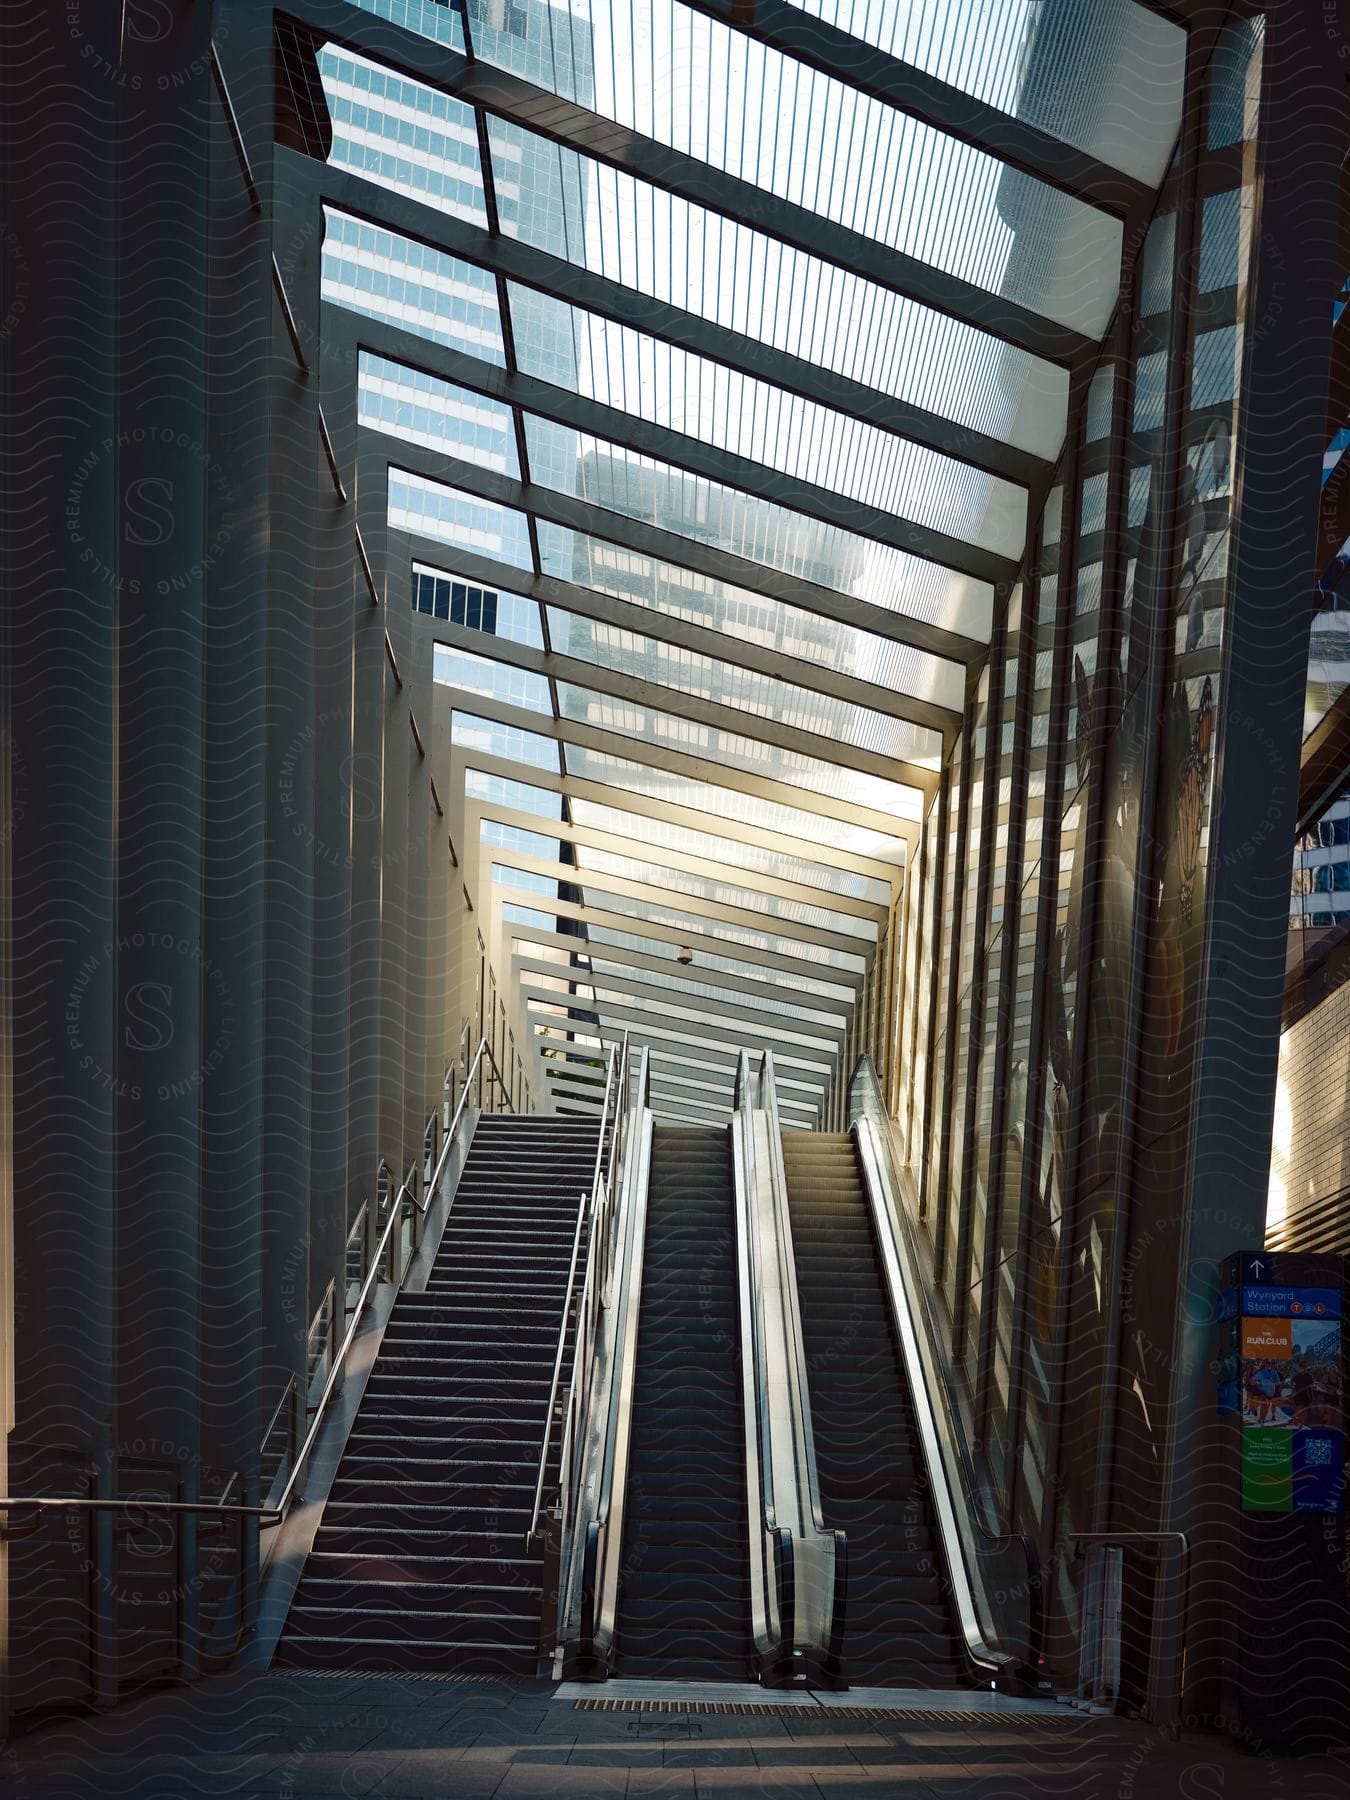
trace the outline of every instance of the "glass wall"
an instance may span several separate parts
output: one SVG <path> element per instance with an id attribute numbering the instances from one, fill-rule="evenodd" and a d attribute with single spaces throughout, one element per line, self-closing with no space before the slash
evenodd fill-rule
<path id="1" fill-rule="evenodd" d="M 1122 306 L 1094 369 L 1074 382 L 1067 452 L 1032 539 L 1026 579 L 1001 618 L 961 743 L 948 754 L 943 800 L 925 821 L 925 902 L 910 933 L 918 993 L 903 996 L 900 1032 L 909 1157 L 922 1179 L 922 1219 L 947 1312 L 952 1367 L 970 1410 L 971 1445 L 1003 1522 L 1051 1552 L 1070 1532 L 1099 1526 L 1109 1464 L 1114 1524 L 1146 1530 L 1154 1518 L 1168 1372 L 1154 1351 L 1172 1341 L 1174 1292 L 1135 1293 L 1130 1278 L 1146 1234 L 1177 1228 L 1185 1175 L 1204 930 L 1207 850 L 1228 574 L 1227 558 L 1251 240 L 1262 27 L 1259 18 L 1230 24 L 1218 41 L 1148 228 L 1127 246 Z M 1299 853 L 1294 912 L 1340 922 L 1337 820 Z M 1061 1562 L 1047 1572 L 1049 1616 L 1074 1629 L 1079 1571 Z M 1147 1196 L 1147 1216 L 1129 1217 L 1129 1197 Z M 922 1068 L 932 1018 L 933 1061 Z"/>

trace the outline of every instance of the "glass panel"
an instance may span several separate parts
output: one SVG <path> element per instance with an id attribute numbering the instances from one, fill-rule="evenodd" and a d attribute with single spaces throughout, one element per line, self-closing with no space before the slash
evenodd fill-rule
<path id="1" fill-rule="evenodd" d="M 949 1178 L 946 1207 L 946 1244 L 943 1267 L 944 1282 L 952 1296 L 964 1279 L 964 1271 L 957 1267 L 957 1245 L 963 1206 L 963 1181 L 965 1162 L 965 1129 L 968 1112 L 967 1087 L 975 962 L 980 953 L 982 926 L 976 907 L 983 828 L 984 797 L 990 721 L 990 673 L 987 665 L 981 675 L 977 693 L 967 798 L 968 818 L 965 863 L 959 878 L 959 911 L 954 925 L 959 938 L 952 951 L 959 960 L 960 997 L 952 1027 L 957 1031 L 947 1159 Z"/>
<path id="2" fill-rule="evenodd" d="M 1338 593 L 1332 596 L 1329 604 L 1314 616 L 1311 630 L 1303 731 L 1306 738 L 1350 685 L 1350 599 Z"/>
<path id="3" fill-rule="evenodd" d="M 533 78 L 565 98 L 592 105 L 605 118 L 974 284 L 1093 336 L 1104 328 L 1117 292 L 1121 223 L 1029 177 L 1018 177 L 1013 226 L 1003 164 L 819 70 L 809 68 L 674 0 L 589 0 L 596 83 L 593 103 L 578 90 L 576 66 L 557 53 Z M 672 83 L 671 70 L 699 70 L 698 81 Z M 487 42 L 479 50 L 485 60 L 495 60 L 499 45 Z"/>
<path id="4" fill-rule="evenodd" d="M 449 96 L 403 78 L 341 47 L 329 45 L 319 52 L 318 64 L 334 132 L 329 162 L 455 216 L 486 226 L 487 220 L 477 135 L 472 108 Z M 417 7 L 417 0 L 384 0 L 384 6 L 416 11 L 423 22 L 439 22 L 457 35 L 460 21 L 447 9 L 433 3 Z"/>
<path id="5" fill-rule="evenodd" d="M 800 786 L 900 818 L 917 819 L 922 797 L 918 791 L 884 779 L 765 745 L 748 735 L 733 734 L 678 718 L 650 707 L 627 703 L 560 680 L 557 685 L 560 716 L 727 765 L 792 786 Z"/>
<path id="6" fill-rule="evenodd" d="M 971 1198 L 972 1222 L 965 1352 L 974 1364 L 980 1346 L 980 1314 L 985 1293 L 986 1236 L 993 1232 L 996 1263 L 999 1227 L 1007 1211 L 1016 1209 L 1016 1189 L 1008 1196 L 1005 1146 L 1006 1120 L 995 1120 L 996 1102 L 1003 1097 L 995 1090 L 1001 1044 L 1002 966 L 1005 942 L 1014 942 L 1022 845 L 1011 841 L 1018 698 L 1023 678 L 1023 630 L 1022 593 L 1018 588 L 1009 602 L 997 747 L 995 813 L 989 893 L 988 927 L 990 942 L 984 958 L 984 1007 L 980 1028 Z M 1011 864 L 1014 922 L 1006 919 Z"/>
<path id="7" fill-rule="evenodd" d="M 545 297 L 514 285 L 509 289 L 513 317 L 522 309 L 547 314 L 551 339 L 575 341 L 576 391 L 601 403 L 792 477 L 952 536 L 1014 557 L 1024 547 L 1026 527 L 1026 490 L 908 440 L 610 320 L 581 311 L 562 299 Z M 517 355 L 523 372 L 548 378 L 551 372 L 533 350 L 543 334 L 517 335 Z"/>
<path id="8" fill-rule="evenodd" d="M 520 827 L 485 818 L 480 821 L 479 835 L 481 843 L 550 861 L 558 860 L 559 840 Z"/>
<path id="9" fill-rule="evenodd" d="M 512 122 L 491 120 L 490 137 L 504 231 L 635 290 L 973 429 L 1053 460 L 1062 445 L 1067 405 L 1067 372 L 961 321 L 917 303 L 735 220 L 546 141 Z M 527 155 L 550 160 L 559 204 L 549 211 L 518 211 L 501 199 L 504 184 Z"/>
<path id="10" fill-rule="evenodd" d="M 965 700 L 965 667 L 755 592 L 545 521 L 539 528 L 543 572 L 657 611 L 713 627 L 745 642 L 772 649 L 784 658 L 820 664 L 960 712 Z"/>
<path id="11" fill-rule="evenodd" d="M 827 967 L 861 976 L 866 966 L 864 956 L 811 943 L 776 931 L 769 925 L 757 928 L 696 915 L 651 900 L 605 890 L 591 903 L 606 912 L 632 917 L 644 923 L 668 924 L 728 943 L 759 949 L 777 955 L 801 959 L 820 968 Z"/>
<path id="12" fill-rule="evenodd" d="M 488 805 L 497 805 L 517 811 L 527 811 L 558 820 L 563 817 L 563 800 L 558 793 L 526 783 L 470 768 L 465 771 L 465 798 Z"/>
<path id="13" fill-rule="evenodd" d="M 1130 0 L 1095 0 L 1091 8 L 1047 8 L 996 0 L 913 0 L 899 8 L 890 0 L 791 0 L 792 4 L 871 44 L 1152 184 L 1156 184 L 1179 127 L 1185 31 Z"/>
<path id="14" fill-rule="evenodd" d="M 812 886 L 884 907 L 890 899 L 890 884 L 868 877 L 724 837 L 586 800 L 573 799 L 570 806 L 573 822 L 623 837 L 634 843 L 675 850 L 715 862 L 722 862 L 786 881 Z"/>
<path id="15" fill-rule="evenodd" d="M 512 414 L 508 407 L 419 370 L 413 370 L 364 351 L 360 355 L 358 390 L 358 422 L 518 480 L 520 475 Z"/>
<path id="16" fill-rule="evenodd" d="M 851 1005 L 854 993 L 851 988 L 823 981 L 794 969 L 790 974 L 769 964 L 751 962 L 710 951 L 705 943 L 700 943 L 695 952 L 695 966 L 698 970 L 780 986 L 798 996 L 807 994 L 844 1007 Z M 675 962 L 679 948 L 672 942 L 635 932 L 622 932 L 590 923 L 586 929 L 586 942 L 594 949 L 627 949 L 637 951 L 649 958 Z M 842 1011 L 826 1011 L 822 1015 L 833 1019 L 843 1017 Z"/>
<path id="17" fill-rule="evenodd" d="M 741 886 L 713 875 L 701 875 L 670 867 L 655 860 L 644 860 L 580 845 L 576 851 L 578 869 L 594 874 L 608 874 L 627 881 L 648 883 L 670 893 L 681 893 L 707 901 L 763 915 L 767 918 L 795 923 L 812 930 L 821 930 L 874 942 L 877 928 L 872 923 L 816 905 Z"/>
<path id="18" fill-rule="evenodd" d="M 322 262 L 322 298 L 439 343 L 469 352 L 497 365 L 504 365 L 504 348 L 494 279 L 484 270 L 424 244 L 325 207 L 325 232 Z"/>
<path id="19" fill-rule="evenodd" d="M 597 955 L 593 946 L 587 961 L 599 992 L 607 983 L 620 990 L 630 982 L 645 988 L 659 988 L 686 1002 L 693 998 L 714 1003 L 699 1010 L 704 1016 L 717 1017 L 717 1003 L 740 1007 L 798 1021 L 805 1025 L 824 1025 L 836 1030 L 846 1023 L 842 1016 L 825 1014 L 809 1008 L 785 1006 L 780 998 L 767 998 L 731 985 L 692 981 L 683 973 L 669 974 L 648 969 L 637 969 L 626 963 L 609 961 Z M 830 1041 L 823 1038 L 816 1040 L 808 1031 L 803 1041 Z"/>
<path id="20" fill-rule="evenodd" d="M 548 626 L 553 648 L 560 654 L 820 735 L 906 761 L 933 758 L 940 748 L 940 736 L 928 729 L 733 665 L 716 662 L 702 654 L 549 607 Z"/>
<path id="21" fill-rule="evenodd" d="M 429 538 L 532 572 L 533 560 L 525 514 L 415 473 L 391 467 L 389 471 L 389 527 Z"/>
<path id="22" fill-rule="evenodd" d="M 462 579 L 443 570 L 414 565 L 412 580 L 412 610 L 455 624 L 536 648 L 544 647 L 538 605 L 525 597 Z"/>
<path id="23" fill-rule="evenodd" d="M 1291 881 L 1289 968 L 1291 976 L 1315 966 L 1336 945 L 1343 941 L 1350 925 L 1350 799 L 1343 797 L 1334 801 L 1309 830 L 1296 840 Z"/>
<path id="24" fill-rule="evenodd" d="M 929 1039 L 932 1022 L 934 966 L 938 933 L 938 913 L 941 902 L 937 881 L 939 808 L 934 803 L 925 821 L 919 942 L 915 960 L 914 1037 L 911 1114 L 912 1120 L 909 1136 L 909 1157 L 920 1190 L 923 1182 L 923 1154 L 929 1117 L 929 1095 L 932 1068 L 929 1057 Z"/>
<path id="25" fill-rule="evenodd" d="M 352 0 L 360 8 L 418 33 L 438 40 L 462 51 L 464 47 L 463 27 L 458 8 L 449 6 L 442 0 Z"/>
<path id="26" fill-rule="evenodd" d="M 559 746 L 552 738 L 482 718 L 456 708 L 452 715 L 451 738 L 452 744 L 559 773 Z"/>
<path id="27" fill-rule="evenodd" d="M 936 909 L 940 909 L 937 981 L 934 1001 L 937 1017 L 931 1078 L 930 1121 L 927 1129 L 921 1214 L 936 1223 L 946 1142 L 949 1030 L 954 1012 L 951 989 L 951 966 L 957 921 L 957 895 L 963 875 L 959 852 L 961 818 L 964 806 L 965 734 L 953 744 L 946 777 L 947 823 L 941 891 L 936 895 Z"/>
<path id="28" fill-rule="evenodd" d="M 532 473 L 538 483 L 584 498 L 596 506 L 713 547 L 719 551 L 910 616 L 972 638 L 987 639 L 992 615 L 993 587 L 984 582 L 681 469 L 588 434 L 569 432 L 527 413 L 524 423 Z M 547 556 L 544 567 L 561 574 Z"/>
<path id="29" fill-rule="evenodd" d="M 506 704 L 545 714 L 551 714 L 552 708 L 548 683 L 545 677 L 438 643 L 434 647 L 434 680 Z"/>
<path id="30" fill-rule="evenodd" d="M 848 823 L 848 819 L 834 819 L 753 797 L 733 789 L 652 768 L 570 744 L 565 749 L 566 769 L 571 775 L 665 801 L 672 806 L 714 813 L 721 818 L 754 825 L 815 843 L 825 848 L 902 864 L 906 855 L 906 841 Z"/>

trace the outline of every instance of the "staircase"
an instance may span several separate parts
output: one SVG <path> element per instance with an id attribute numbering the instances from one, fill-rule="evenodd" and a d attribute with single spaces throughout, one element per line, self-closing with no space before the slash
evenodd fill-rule
<path id="1" fill-rule="evenodd" d="M 614 1662 L 616 1672 L 629 1677 L 743 1680 L 753 1673 L 732 1152 L 727 1129 L 656 1127 L 653 1135 Z"/>
<path id="2" fill-rule="evenodd" d="M 824 1523 L 848 1534 L 848 1589 L 844 1645 L 845 1671 L 851 1684 L 947 1689 L 967 1685 L 959 1659 L 909 1392 L 884 1289 L 871 1215 L 851 1136 L 790 1131 L 783 1136 L 783 1151 Z"/>
<path id="3" fill-rule="evenodd" d="M 542 1565 L 525 1548 L 579 1201 L 592 1183 L 598 1128 L 593 1122 L 494 1115 L 479 1120 L 425 1293 L 402 1292 L 394 1307 L 277 1651 L 278 1666 L 311 1668 L 535 1674 L 542 1605 Z"/>

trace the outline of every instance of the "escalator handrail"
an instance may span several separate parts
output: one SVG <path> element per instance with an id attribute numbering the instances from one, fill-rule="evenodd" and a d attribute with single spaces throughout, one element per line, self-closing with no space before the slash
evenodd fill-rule
<path id="1" fill-rule="evenodd" d="M 976 1580 L 972 1577 L 942 1446 L 938 1416 L 933 1403 L 918 1340 L 916 1320 L 921 1308 L 920 1287 L 900 1221 L 900 1197 L 889 1162 L 889 1144 L 879 1141 L 875 1121 L 862 1114 L 850 1126 L 858 1147 L 865 1187 L 876 1227 L 881 1267 L 910 1391 L 926 1471 L 965 1652 L 971 1665 L 984 1677 L 1011 1674 L 1019 1659 L 989 1643 L 976 1601 Z M 865 1057 L 853 1079 L 857 1080 L 871 1064 Z"/>
<path id="2" fill-rule="evenodd" d="M 802 1550 L 817 1560 L 829 1584 L 821 1594 L 820 1643 L 802 1645 L 803 1650 L 820 1654 L 824 1679 L 831 1685 L 844 1685 L 843 1634 L 847 1584 L 847 1533 L 826 1524 L 820 1488 L 808 1370 L 783 1149 L 782 1128 L 776 1092 L 775 1068 L 771 1050 L 763 1051 L 758 1098 L 768 1120 L 768 1160 L 774 1219 L 774 1238 L 781 1262 L 785 1336 L 794 1386 L 794 1420 L 799 1448 L 798 1475 L 804 1526 Z"/>
<path id="3" fill-rule="evenodd" d="M 986 1523 L 974 1498 L 984 1485 L 974 1468 L 964 1430 L 960 1429 L 957 1403 L 939 1358 L 934 1355 L 941 1384 L 942 1410 L 949 1423 L 948 1442 L 959 1466 L 965 1490 L 972 1498 L 964 1513 L 982 1544 L 980 1555 L 993 1556 L 1008 1550 L 1018 1550 L 1024 1568 L 1028 1610 L 1025 1627 L 1027 1665 L 1034 1665 L 1040 1650 L 1043 1626 L 1042 1572 L 1038 1548 L 1032 1536 L 1005 1526 L 995 1531 Z M 930 1288 L 919 1274 L 914 1284 L 918 1314 L 931 1347 L 942 1342 Z M 897 1200 L 895 1215 L 909 1265 L 917 1271 L 921 1266 L 909 1210 Z M 850 1098 L 859 1082 L 870 1086 L 878 1115 L 886 1116 L 879 1085 L 871 1059 L 865 1055 L 859 1061 L 850 1086 Z M 885 1162 L 893 1187 L 903 1189 L 909 1173 L 899 1163 L 888 1129 L 881 1134 Z"/>
<path id="4" fill-rule="evenodd" d="M 595 1382 L 591 1395 L 588 1464 L 595 1472 L 590 1505 L 579 1510 L 573 1527 L 580 1540 L 572 1545 L 568 1566 L 577 1570 L 569 1583 L 561 1637 L 565 1639 L 574 1616 L 579 1674 L 604 1676 L 613 1638 L 626 1488 L 637 1336 L 645 1246 L 647 1199 L 653 1127 L 649 1105 L 650 1055 L 644 1047 L 624 1141 L 622 1166 L 617 1173 L 618 1211 L 612 1222 L 614 1233 L 613 1264 L 604 1283 L 602 1345 L 597 1352 Z"/>
<path id="5" fill-rule="evenodd" d="M 756 1379 L 746 1398 L 746 1417 L 758 1435 L 757 1473 L 762 1491 L 757 1515 L 752 1494 L 751 1528 L 760 1532 L 761 1554 L 752 1565 L 752 1593 L 760 1610 L 755 1621 L 756 1646 L 781 1679 L 790 1679 L 794 1655 L 829 1660 L 835 1590 L 843 1568 L 837 1554 L 841 1536 L 824 1524 L 812 1427 L 805 1355 L 771 1052 L 765 1050 L 755 1066 L 745 1050 L 738 1060 L 736 1127 L 737 1217 L 746 1240 L 748 1318 L 743 1329 L 743 1354 Z M 771 1314 L 764 1297 L 777 1293 L 777 1306 Z M 747 1440 L 747 1469 L 750 1473 L 751 1445 Z"/>
<path id="6" fill-rule="evenodd" d="M 754 1152 L 751 1114 L 752 1096 L 748 1054 L 743 1048 L 738 1055 L 734 1113 L 731 1130 L 737 1250 L 737 1314 L 743 1406 L 747 1542 L 750 1554 L 751 1636 L 756 1651 L 767 1666 L 781 1660 L 783 1639 L 777 1575 L 779 1565 L 775 1550 L 779 1529 L 774 1498 L 774 1477 L 769 1418 L 770 1402 L 753 1189 Z"/>
<path id="7" fill-rule="evenodd" d="M 821 1533 L 827 1532 L 821 1500 L 799 1293 L 795 1275 L 795 1256 L 787 1197 L 786 1173 L 782 1153 L 782 1130 L 777 1100 L 772 1051 L 764 1050 L 759 1083 L 759 1102 L 769 1119 L 769 1171 L 775 1221 L 775 1237 L 788 1279 L 784 1283 L 784 1319 L 797 1394 L 801 1397 L 796 1416 L 802 1447 L 800 1462 L 802 1490 L 810 1523 Z"/>

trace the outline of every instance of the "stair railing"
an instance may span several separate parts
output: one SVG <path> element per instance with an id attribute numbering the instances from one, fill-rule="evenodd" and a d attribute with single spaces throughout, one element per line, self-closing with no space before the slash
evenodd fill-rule
<path id="1" fill-rule="evenodd" d="M 582 1390 L 573 1439 L 570 1492 L 559 1574 L 556 1643 L 571 1648 L 575 1673 L 582 1678 L 605 1678 L 615 1627 L 628 1462 L 653 1122 L 649 1106 L 650 1052 L 644 1048 L 626 1124 L 622 1159 L 615 1171 L 615 1204 L 604 1254 L 599 1316 L 589 1386 Z"/>
<path id="2" fill-rule="evenodd" d="M 577 1210 L 564 1301 L 552 1371 L 530 1521 L 526 1534 L 527 1546 L 536 1547 L 545 1509 L 546 1486 L 552 1487 L 546 1556 L 552 1573 L 574 1519 L 580 1461 L 577 1453 L 590 1384 L 610 1257 L 613 1175 L 622 1157 L 625 1120 L 622 1098 L 627 1088 L 628 1041 L 626 1032 L 620 1046 L 610 1046 L 606 1056 L 606 1080 L 591 1185 L 581 1196 Z M 559 1393 L 566 1363 L 569 1333 L 573 1342 L 566 1397 L 559 1408 Z M 561 1432 L 555 1484 L 548 1483 L 549 1467 Z M 550 1618 L 544 1621 L 544 1639 L 556 1636 L 555 1622 Z M 546 1613 L 553 1611 L 546 1596 Z"/>
<path id="3" fill-rule="evenodd" d="M 771 1052 L 764 1051 L 755 1064 L 744 1049 L 739 1055 L 733 1128 L 740 1301 L 742 1383 L 746 1423 L 746 1463 L 753 1635 L 765 1685 L 786 1685 L 809 1676 L 837 1685 L 842 1680 L 833 1618 L 846 1564 L 845 1535 L 828 1530 L 823 1521 L 817 1473 Z"/>
<path id="4" fill-rule="evenodd" d="M 328 1376 L 319 1399 L 312 1410 L 310 1427 L 274 1509 L 276 1517 L 263 1523 L 281 1523 L 296 1497 L 303 1497 L 302 1478 L 333 1399 L 342 1391 L 347 1359 L 377 1287 L 384 1281 L 401 1290 L 420 1245 L 426 1217 L 439 1187 L 473 1092 L 477 1091 L 480 1109 L 488 1070 L 495 1076 L 506 1110 L 512 1110 L 511 1099 L 487 1037 L 479 1040 L 429 1179 L 421 1192 L 419 1163 L 413 1162 L 387 1210 L 384 1226 L 350 1315 L 342 1346 L 330 1364 Z M 426 1133 L 434 1141 L 441 1110 L 438 1105 L 427 1122 Z"/>
<path id="5" fill-rule="evenodd" d="M 364 1258 L 370 1203 L 362 1205 L 344 1246 L 342 1277 L 343 1311 L 347 1326 L 337 1349 L 338 1277 L 330 1281 L 305 1341 L 305 1383 L 317 1379 L 319 1365 L 327 1368 L 319 1399 L 310 1404 L 300 1377 L 291 1374 L 271 1415 L 260 1446 L 259 1463 L 266 1481 L 273 1440 L 284 1433 L 285 1445 L 264 1505 L 246 1505 L 228 1500 L 241 1478 L 238 1470 L 232 1474 L 218 1498 L 196 1501 L 76 1496 L 0 1495 L 0 1541 L 32 1535 L 47 1512 L 164 1517 L 175 1528 L 189 1518 L 238 1521 L 240 1577 L 233 1650 L 251 1630 L 256 1611 L 248 1533 L 280 1527 L 296 1498 L 303 1498 L 303 1477 L 334 1400 L 341 1392 L 349 1355 L 376 1289 L 382 1281 L 401 1289 L 419 1247 L 425 1219 L 441 1181 L 475 1085 L 481 1106 L 484 1082 L 491 1070 L 507 1110 L 512 1110 L 510 1093 L 486 1037 L 479 1041 L 450 1117 L 440 1101 L 424 1127 L 422 1151 L 410 1166 L 385 1214 L 380 1238 L 368 1260 Z M 351 1257 L 355 1250 L 365 1270 L 354 1302 Z M 436 1144 L 440 1146 L 428 1178 L 423 1157 Z M 308 1429 L 296 1449 L 308 1416 Z"/>
<path id="6" fill-rule="evenodd" d="M 1033 1661 L 1038 1634 L 1039 1571 L 1034 1549 L 1025 1535 L 991 1532 L 980 1515 L 976 1480 L 967 1459 L 965 1440 L 919 1258 L 902 1201 L 901 1183 L 885 1105 L 870 1058 L 862 1056 L 848 1089 L 850 1128 L 856 1141 L 881 1255 L 881 1271 L 911 1393 L 925 1468 L 967 1661 L 977 1674 L 994 1683 L 1012 1684 Z"/>

